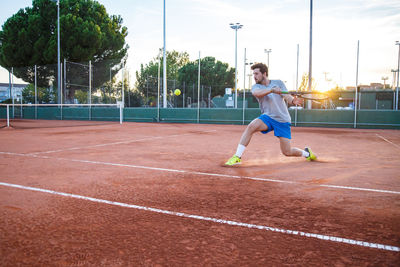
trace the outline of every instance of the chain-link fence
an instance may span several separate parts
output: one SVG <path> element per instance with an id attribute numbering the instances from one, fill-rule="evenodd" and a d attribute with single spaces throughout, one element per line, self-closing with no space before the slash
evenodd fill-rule
<path id="1" fill-rule="evenodd" d="M 57 65 L 32 66 L 26 67 L 10 68 L 10 80 L 8 84 L 0 84 L 0 102 L 14 104 L 55 104 L 114 104 L 123 101 L 125 107 L 162 108 L 235 108 L 239 109 L 258 108 L 258 101 L 252 96 L 250 88 L 238 88 L 237 97 L 232 83 L 228 81 L 218 84 L 207 84 L 207 77 L 200 76 L 200 85 L 196 82 L 187 82 L 168 79 L 165 94 L 162 77 L 146 76 L 138 89 L 130 83 L 130 75 L 120 62 L 116 62 L 111 60 L 99 62 L 73 62 L 64 60 L 61 65 L 61 84 L 57 85 Z M 355 89 L 343 90 L 331 90 L 326 92 L 330 97 L 324 101 L 312 101 L 312 109 L 362 109 L 393 110 L 396 106 L 396 90 L 386 88 L 367 88 L 359 87 L 355 98 Z M 18 78 L 22 80 L 27 84 L 17 84 L 13 82 Z M 305 105 L 298 107 L 290 107 L 288 108 L 306 109 Z M 176 89 L 181 91 L 180 95 L 173 94 Z"/>

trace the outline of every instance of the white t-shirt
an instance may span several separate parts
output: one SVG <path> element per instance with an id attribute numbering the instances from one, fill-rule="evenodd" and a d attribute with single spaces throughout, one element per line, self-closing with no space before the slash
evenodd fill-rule
<path id="1" fill-rule="evenodd" d="M 291 123 L 291 118 L 287 108 L 287 106 L 284 100 L 288 101 L 290 103 L 294 98 L 289 94 L 280 94 L 270 93 L 262 97 L 256 97 L 259 103 L 260 107 L 262 113 L 279 122 L 285 123 L 287 122 Z M 273 87 L 277 87 L 281 88 L 281 91 L 287 91 L 285 84 L 280 80 L 271 80 L 268 86 L 260 84 L 256 84 L 252 86 L 252 91 L 259 89 L 272 89 Z"/>

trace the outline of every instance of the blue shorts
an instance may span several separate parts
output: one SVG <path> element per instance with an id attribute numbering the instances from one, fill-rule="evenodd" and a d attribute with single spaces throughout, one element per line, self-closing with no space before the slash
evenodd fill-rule
<path id="1" fill-rule="evenodd" d="M 291 139 L 291 124 L 288 122 L 285 123 L 279 122 L 275 120 L 264 114 L 263 114 L 258 117 L 258 119 L 262 120 L 267 126 L 269 128 L 265 131 L 261 131 L 261 133 L 265 134 L 271 131 L 274 131 L 274 135 L 277 137 L 284 137 L 290 139 Z"/>

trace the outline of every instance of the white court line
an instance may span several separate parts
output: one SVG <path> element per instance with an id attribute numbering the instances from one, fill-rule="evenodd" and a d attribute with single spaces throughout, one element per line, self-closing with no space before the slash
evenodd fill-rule
<path id="1" fill-rule="evenodd" d="M 378 134 L 376 134 L 378 137 L 391 144 L 399 149 L 400 149 L 400 146 L 394 143 L 382 136 Z"/>
<path id="2" fill-rule="evenodd" d="M 343 186 L 332 185 L 326 184 L 311 184 L 304 182 L 300 182 L 283 180 L 263 178 L 258 177 L 240 176 L 224 174 L 202 172 L 181 170 L 164 168 L 152 167 L 136 165 L 115 163 L 94 161 L 86 160 L 73 159 L 54 157 L 43 156 L 37 155 L 23 154 L 8 152 L 0 152 L 0 154 L 16 156 L 32 157 L 36 158 L 49 159 L 69 161 L 83 163 L 111 166 L 134 168 L 152 170 L 170 172 L 190 174 L 219 177 L 227 178 L 232 179 L 246 179 L 258 181 L 270 182 L 290 184 L 315 187 L 322 187 L 335 189 L 339 189 L 360 191 L 364 191 L 380 193 L 396 194 L 400 194 L 400 191 L 394 191 L 375 189 L 355 187 Z"/>
<path id="3" fill-rule="evenodd" d="M 167 138 L 172 137 L 178 137 L 187 135 L 196 134 L 194 133 L 189 133 L 185 134 L 177 134 L 165 136 L 151 137 L 140 139 L 131 140 L 108 143 L 94 145 L 78 147 L 69 148 L 57 150 L 47 151 L 42 152 L 26 153 L 29 154 L 33 155 L 42 154 L 53 153 L 66 151 L 77 150 L 87 148 L 91 148 L 108 146 L 113 145 L 126 144 L 136 142 L 146 141 L 151 140 Z M 210 130 L 208 131 L 201 131 L 195 132 L 198 133 L 203 133 L 214 132 L 217 130 Z"/>
<path id="4" fill-rule="evenodd" d="M 69 193 L 65 193 L 56 191 L 32 187 L 0 182 L 0 185 L 7 187 L 11 187 L 15 188 L 46 193 L 67 197 L 95 202 L 105 204 L 147 211 L 169 215 L 193 219 L 212 222 L 216 223 L 249 228 L 275 232 L 292 235 L 318 239 L 326 241 L 331 241 L 364 247 L 373 248 L 390 251 L 400 252 L 400 248 L 395 246 L 381 244 L 362 241 L 339 237 L 304 232 L 296 230 L 290 230 L 262 225 L 258 225 L 234 221 L 209 217 L 205 217 L 200 215 L 196 215 L 154 208 L 112 201 L 89 197 Z"/>

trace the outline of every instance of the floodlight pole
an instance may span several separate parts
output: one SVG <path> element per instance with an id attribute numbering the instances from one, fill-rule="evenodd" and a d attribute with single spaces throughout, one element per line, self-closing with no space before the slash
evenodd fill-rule
<path id="1" fill-rule="evenodd" d="M 400 65 L 400 42 L 398 41 L 396 41 L 396 45 L 398 45 L 399 46 L 398 59 L 397 75 L 397 79 L 396 94 L 396 110 L 398 110 L 399 94 L 398 96 L 399 86 L 399 79 Z"/>
<path id="2" fill-rule="evenodd" d="M 158 87 L 157 96 L 157 122 L 161 121 L 160 120 L 160 66 L 161 56 L 159 53 L 158 62 L 158 79 L 157 83 Z"/>
<path id="3" fill-rule="evenodd" d="M 358 92 L 358 76 L 359 58 L 359 45 L 360 41 L 358 39 L 357 48 L 357 53 L 356 76 L 356 84 L 355 93 L 354 110 L 354 126 L 352 127 L 356 128 L 357 126 L 357 110 Z"/>
<path id="4" fill-rule="evenodd" d="M 200 121 L 200 87 L 201 79 L 200 81 L 201 65 L 201 53 L 199 50 L 198 70 L 198 97 L 197 114 L 197 123 L 201 122 Z"/>
<path id="5" fill-rule="evenodd" d="M 246 47 L 244 50 L 244 79 L 243 96 L 243 107 L 242 122 L 243 126 L 245 122 L 245 98 L 246 90 L 245 86 L 246 80 L 246 60 L 247 62 L 246 55 Z"/>
<path id="6" fill-rule="evenodd" d="M 234 89 L 235 95 L 234 104 L 234 108 L 237 108 L 237 31 L 243 27 L 244 26 L 239 23 L 235 23 L 237 24 L 230 23 L 230 27 L 235 30 L 235 91 Z"/>
<path id="7" fill-rule="evenodd" d="M 163 3 L 164 3 L 163 8 L 163 107 L 166 108 L 167 108 L 167 72 L 166 51 L 166 0 L 164 0 Z"/>
<path id="8" fill-rule="evenodd" d="M 57 49 L 57 58 L 58 65 L 57 63 L 58 71 L 58 90 L 57 97 L 58 95 L 57 102 L 60 103 L 61 103 L 61 79 L 60 60 L 60 23 L 59 4 L 59 0 L 57 0 L 57 39 L 58 39 L 57 44 L 58 42 Z"/>
<path id="9" fill-rule="evenodd" d="M 297 44 L 297 59 L 296 74 L 296 86 L 295 90 L 298 91 L 298 77 L 299 61 L 299 44 Z M 297 126 L 297 115 L 298 117 L 297 111 L 297 107 L 296 105 L 295 114 L 295 126 Z"/>
<path id="10" fill-rule="evenodd" d="M 310 30 L 309 49 L 309 68 L 308 87 L 308 91 L 312 91 L 312 24 L 313 6 L 313 0 L 310 0 Z M 311 109 L 312 109 L 312 104 L 311 100 L 308 100 L 308 108 Z"/>

